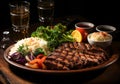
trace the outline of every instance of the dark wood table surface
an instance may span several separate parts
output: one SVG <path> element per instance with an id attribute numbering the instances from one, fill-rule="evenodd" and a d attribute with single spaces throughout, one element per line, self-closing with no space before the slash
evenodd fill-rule
<path id="1" fill-rule="evenodd" d="M 120 84 L 120 60 L 119 58 L 116 62 L 105 68 L 97 71 L 89 72 L 91 73 L 86 73 L 85 75 L 80 73 L 67 75 L 61 74 L 60 76 L 54 75 L 44 74 L 40 74 L 35 72 L 31 72 L 26 70 L 20 69 L 16 67 L 9 65 L 5 60 L 3 54 L 4 54 L 4 50 L 0 49 L 0 84 L 2 83 L 3 84 L 62 84 L 70 82 L 70 84 L 74 84 L 76 83 L 81 84 L 79 83 L 86 84 Z M 120 42 L 113 42 L 113 43 L 115 50 L 120 50 Z"/>

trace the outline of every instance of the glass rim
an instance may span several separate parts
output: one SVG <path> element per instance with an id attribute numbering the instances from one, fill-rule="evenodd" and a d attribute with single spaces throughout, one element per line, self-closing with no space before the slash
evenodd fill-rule
<path id="1" fill-rule="evenodd" d="M 20 6 L 23 5 L 30 6 L 30 2 L 26 1 L 13 1 L 15 2 L 10 2 L 9 5 L 11 7 L 16 7 L 16 5 Z"/>

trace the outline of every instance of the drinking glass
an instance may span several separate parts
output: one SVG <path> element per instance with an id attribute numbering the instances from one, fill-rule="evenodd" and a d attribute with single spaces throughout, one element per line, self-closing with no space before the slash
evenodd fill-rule
<path id="1" fill-rule="evenodd" d="M 15 37 L 19 39 L 27 37 L 28 33 L 29 23 L 30 14 L 28 13 L 30 13 L 29 9 L 30 3 L 26 1 L 14 1 L 16 2 L 12 2 L 8 5 L 10 5 L 10 11 L 12 26 L 14 33 L 15 31 L 16 36 L 17 36 L 19 37 Z"/>
<path id="2" fill-rule="evenodd" d="M 38 7 L 37 5 L 38 10 L 38 14 L 40 23 L 44 25 L 52 25 L 54 13 L 54 0 L 38 0 Z"/>

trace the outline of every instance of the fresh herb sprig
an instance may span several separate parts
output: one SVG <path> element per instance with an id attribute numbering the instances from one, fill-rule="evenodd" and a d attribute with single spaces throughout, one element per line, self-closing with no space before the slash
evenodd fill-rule
<path id="1" fill-rule="evenodd" d="M 17 51 L 19 52 L 24 56 L 25 56 L 29 53 L 27 44 L 25 47 L 25 45 L 21 45 L 21 47 L 20 45 Z"/>

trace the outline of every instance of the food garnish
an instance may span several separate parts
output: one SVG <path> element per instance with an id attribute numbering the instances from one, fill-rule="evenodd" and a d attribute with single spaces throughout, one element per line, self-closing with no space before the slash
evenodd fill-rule
<path id="1" fill-rule="evenodd" d="M 37 37 L 42 38 L 48 42 L 47 47 L 48 45 L 49 50 L 52 51 L 59 45 L 64 42 L 74 42 L 74 40 L 72 36 L 71 37 L 71 32 L 74 30 L 71 30 L 67 31 L 67 26 L 63 25 L 60 23 L 57 24 L 51 28 L 51 26 L 46 26 L 48 27 L 43 26 L 39 26 L 36 30 L 37 31 L 34 31 L 31 35 L 31 37 Z"/>
<path id="2" fill-rule="evenodd" d="M 42 54 L 44 56 L 48 54 L 49 52 L 47 45 L 47 41 L 44 40 L 44 39 L 36 37 L 30 37 L 28 38 L 27 38 L 20 40 L 15 44 L 14 45 L 10 50 L 9 55 L 9 59 L 18 63 L 24 65 L 28 62 L 32 61 L 32 60 L 36 59 L 36 57 L 40 54 Z"/>
<path id="3" fill-rule="evenodd" d="M 26 67 L 35 68 L 39 68 L 43 69 L 44 67 L 43 61 L 44 62 L 46 58 L 47 57 L 42 54 L 39 55 L 37 57 L 24 65 L 28 66 Z"/>
<path id="4" fill-rule="evenodd" d="M 82 42 L 82 35 L 78 30 L 74 30 L 71 34 L 73 38 L 74 38 L 76 42 Z"/>

